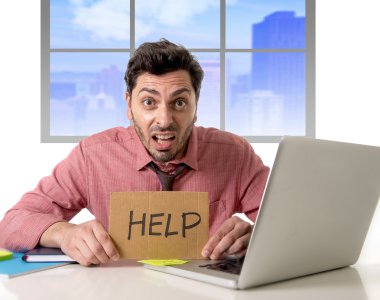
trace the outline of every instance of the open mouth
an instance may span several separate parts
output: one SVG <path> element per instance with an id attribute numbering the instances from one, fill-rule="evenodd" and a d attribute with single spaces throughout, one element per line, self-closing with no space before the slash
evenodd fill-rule
<path id="1" fill-rule="evenodd" d="M 172 145 L 176 137 L 175 135 L 163 134 L 152 135 L 153 140 L 156 142 L 159 149 L 160 150 L 165 150 L 169 149 Z"/>
<path id="2" fill-rule="evenodd" d="M 176 138 L 175 137 L 174 135 L 154 135 L 153 138 L 155 141 L 162 144 L 166 142 L 172 141 Z"/>

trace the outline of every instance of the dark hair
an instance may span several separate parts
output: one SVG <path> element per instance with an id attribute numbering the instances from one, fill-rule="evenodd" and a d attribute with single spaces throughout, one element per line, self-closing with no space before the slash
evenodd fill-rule
<path id="1" fill-rule="evenodd" d="M 124 78 L 127 86 L 127 90 L 130 94 L 136 85 L 137 77 L 146 72 L 156 75 L 161 75 L 170 72 L 180 70 L 188 71 L 191 79 L 192 85 L 195 91 L 197 101 L 198 101 L 204 73 L 200 65 L 193 55 L 185 48 L 183 46 L 172 43 L 165 39 L 161 39 L 159 42 L 144 43 L 138 47 L 131 58 L 130 58 Z"/>

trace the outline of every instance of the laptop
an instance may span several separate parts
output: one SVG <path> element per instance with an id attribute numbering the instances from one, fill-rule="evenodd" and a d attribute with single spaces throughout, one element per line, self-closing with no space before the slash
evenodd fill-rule
<path id="1" fill-rule="evenodd" d="M 234 260 L 217 261 L 207 260 L 195 260 L 183 265 L 158 267 L 145 265 L 146 268 L 189 278 L 234 289 L 244 289 L 307 275 L 348 266 L 354 264 L 358 259 L 380 196 L 380 147 L 362 145 L 314 139 L 302 137 L 284 137 L 279 145 L 275 161 L 266 188 L 244 261 Z"/>

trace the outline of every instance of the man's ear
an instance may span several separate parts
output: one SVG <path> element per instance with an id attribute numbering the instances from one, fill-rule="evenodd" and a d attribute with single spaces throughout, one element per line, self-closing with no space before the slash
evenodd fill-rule
<path id="1" fill-rule="evenodd" d="M 131 96 L 128 91 L 127 93 L 126 91 L 125 95 L 127 104 L 127 117 L 131 122 L 132 120 L 132 116 L 131 101 Z"/>

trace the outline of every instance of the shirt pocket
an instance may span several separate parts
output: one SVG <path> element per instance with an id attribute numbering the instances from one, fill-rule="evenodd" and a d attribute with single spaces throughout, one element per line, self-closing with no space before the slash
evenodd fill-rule
<path id="1" fill-rule="evenodd" d="M 222 224 L 227 218 L 226 213 L 226 201 L 223 199 L 219 199 L 221 200 L 214 201 L 209 204 L 209 233 L 210 237 L 215 233 Z"/>

